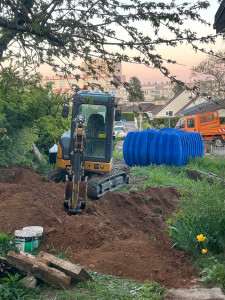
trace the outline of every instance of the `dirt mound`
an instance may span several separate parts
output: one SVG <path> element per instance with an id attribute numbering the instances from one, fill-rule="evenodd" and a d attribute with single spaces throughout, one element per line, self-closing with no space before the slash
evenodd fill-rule
<path id="1" fill-rule="evenodd" d="M 174 188 L 155 188 L 149 187 L 145 190 L 129 194 L 114 192 L 108 193 L 96 202 L 88 202 L 86 210 L 82 215 L 68 216 L 62 207 L 65 184 L 59 185 L 46 179 L 28 167 L 16 167 L 0 170 L 0 231 L 12 232 L 25 226 L 35 225 L 44 227 L 44 237 L 41 246 L 42 250 L 53 250 L 61 252 L 68 251 L 70 260 L 81 265 L 88 270 L 114 275 L 135 280 L 139 282 L 148 282 L 154 280 L 168 288 L 191 287 L 192 281 L 198 274 L 191 268 L 191 263 L 183 252 L 174 249 L 166 231 L 167 226 L 165 221 L 171 216 L 174 210 L 174 198 L 180 196 Z"/>

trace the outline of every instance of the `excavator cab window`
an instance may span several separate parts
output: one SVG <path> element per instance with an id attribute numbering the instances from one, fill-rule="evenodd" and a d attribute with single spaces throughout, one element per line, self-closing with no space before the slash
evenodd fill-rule
<path id="1" fill-rule="evenodd" d="M 106 118 L 106 106 L 102 105 L 97 105 L 83 104 L 79 106 L 79 114 L 85 116 L 86 137 L 85 144 L 85 157 L 98 158 L 105 158 L 106 152 L 106 123 L 107 125 Z"/>

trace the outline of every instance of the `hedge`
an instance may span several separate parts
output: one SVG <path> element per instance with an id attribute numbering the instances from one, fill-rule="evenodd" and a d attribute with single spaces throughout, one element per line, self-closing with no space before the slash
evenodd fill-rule
<path id="1" fill-rule="evenodd" d="M 126 119 L 124 120 L 128 121 L 134 121 L 134 113 L 130 113 L 122 112 L 121 117 L 122 120 Z"/>
<path id="2" fill-rule="evenodd" d="M 159 126 L 165 127 L 169 127 L 169 118 L 167 117 L 163 117 L 165 118 L 154 118 L 154 119 L 147 122 L 147 123 L 151 125 L 152 128 L 161 127 Z M 181 117 L 171 117 L 170 120 L 170 126 L 171 128 L 175 128 L 175 127 L 177 123 L 180 118 Z"/>

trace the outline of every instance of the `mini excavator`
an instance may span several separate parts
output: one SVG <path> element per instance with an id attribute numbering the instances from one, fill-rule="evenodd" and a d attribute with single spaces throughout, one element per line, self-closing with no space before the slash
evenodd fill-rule
<path id="1" fill-rule="evenodd" d="M 56 158 L 56 165 L 61 171 L 61 181 L 66 182 L 66 189 L 65 193 L 64 206 L 71 215 L 76 214 L 80 214 L 85 207 L 87 197 L 98 199 L 108 191 L 112 191 L 129 182 L 129 172 L 127 168 L 120 165 L 114 167 L 112 158 L 113 148 L 113 127 L 114 121 L 121 121 L 121 110 L 117 109 L 117 105 L 115 101 L 115 95 L 110 93 L 89 91 L 86 87 L 77 93 L 73 99 L 72 112 L 71 130 L 64 133 L 59 140 L 57 149 Z M 62 112 L 62 117 L 68 117 L 69 113 L 69 106 L 64 106 Z"/>

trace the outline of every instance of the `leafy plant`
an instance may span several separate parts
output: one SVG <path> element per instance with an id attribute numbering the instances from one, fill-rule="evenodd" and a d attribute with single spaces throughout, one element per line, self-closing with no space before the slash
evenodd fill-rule
<path id="1" fill-rule="evenodd" d="M 37 289 L 33 290 L 26 288 L 21 285 L 21 280 L 22 280 L 21 276 L 17 273 L 14 275 L 8 273 L 8 277 L 1 278 L 2 283 L 1 284 L 0 295 L 0 299 L 5 300 L 17 300 L 36 299 L 37 295 L 39 294 L 39 290 Z"/>
<path id="2" fill-rule="evenodd" d="M 161 300 L 162 298 L 162 296 L 165 291 L 165 287 L 162 287 L 157 284 L 159 283 L 153 282 L 145 284 L 142 285 L 141 294 L 140 296 L 144 299 L 147 298 L 145 299 L 157 300 Z"/>
<path id="3" fill-rule="evenodd" d="M 6 256 L 7 254 L 10 250 L 15 250 L 13 251 L 17 250 L 15 248 L 14 237 L 10 237 L 10 236 L 3 232 L 0 232 L 0 255 L 2 256 Z"/>
<path id="4" fill-rule="evenodd" d="M 199 280 L 207 284 L 209 284 L 213 286 L 220 287 L 224 292 L 225 290 L 225 264 L 216 260 L 214 260 L 214 264 L 209 267 L 205 268 L 200 274 L 204 276 Z"/>

